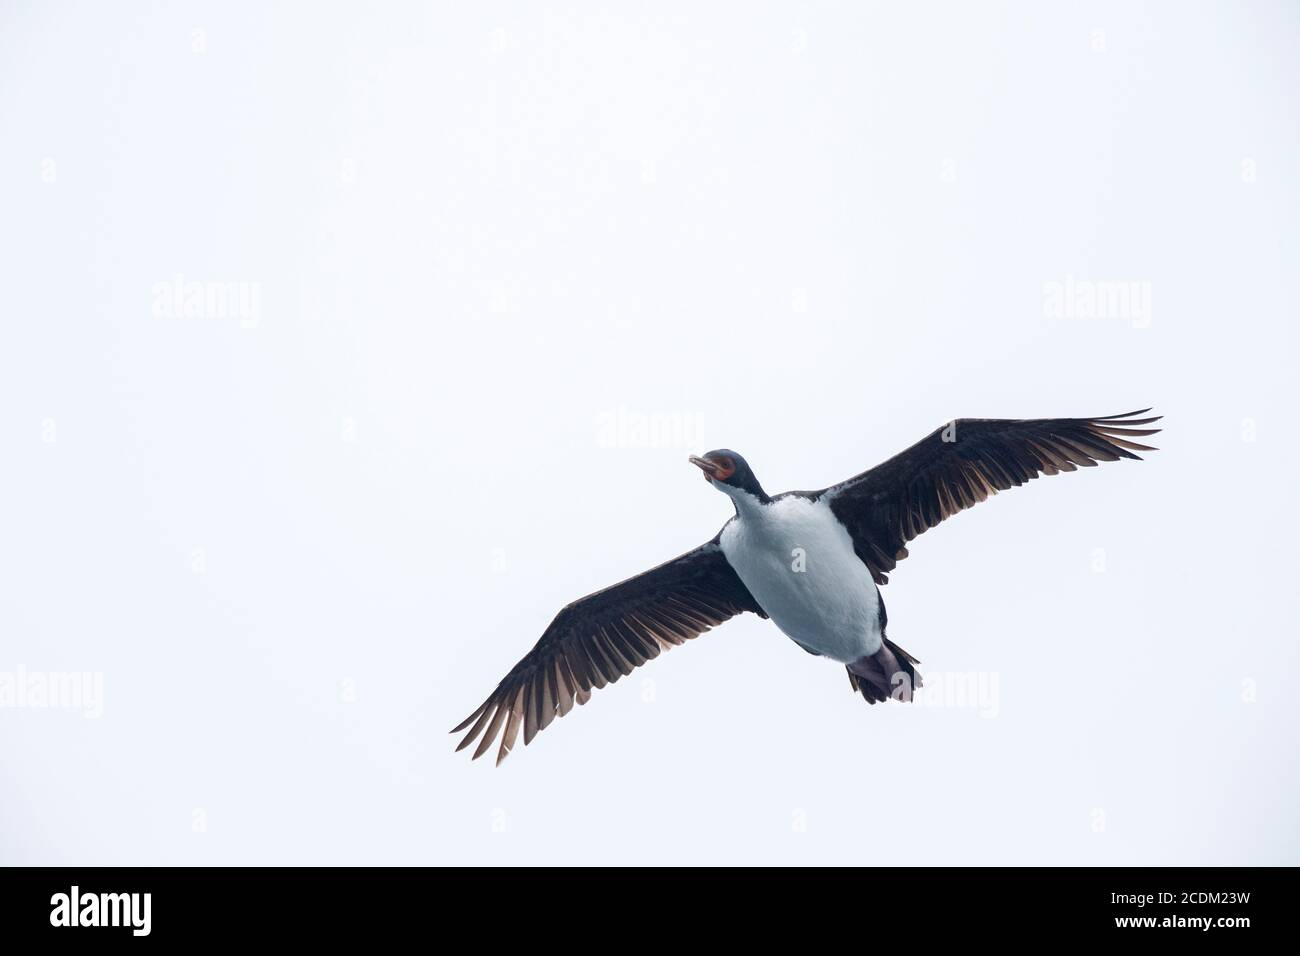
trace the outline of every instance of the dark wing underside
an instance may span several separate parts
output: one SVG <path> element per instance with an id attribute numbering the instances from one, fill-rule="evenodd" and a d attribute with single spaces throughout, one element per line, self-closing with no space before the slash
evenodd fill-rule
<path id="1" fill-rule="evenodd" d="M 662 651 L 695 637 L 741 612 L 761 610 L 726 560 L 715 540 L 635 577 L 573 602 L 560 611 L 533 649 L 510 671 L 487 700 L 451 733 L 470 728 L 457 749 L 463 749 L 484 735 L 473 756 L 476 760 L 501 736 L 497 764 L 512 750 L 522 724 L 525 745 L 551 722 L 589 699 L 591 690 L 613 683 Z"/>
<path id="2" fill-rule="evenodd" d="M 816 495 L 827 497 L 832 511 L 851 533 L 856 551 L 879 585 L 888 582 L 887 574 L 908 554 L 906 543 L 953 514 L 985 500 L 988 496 L 1045 474 L 1051 475 L 1122 458 L 1141 459 L 1133 452 L 1155 450 L 1132 439 L 1155 434 L 1159 429 L 1133 427 L 1155 423 L 1161 416 L 1140 418 L 1150 408 L 1102 418 L 1069 418 L 1026 420 L 958 419 L 934 431 L 918 443 L 876 467 Z"/>

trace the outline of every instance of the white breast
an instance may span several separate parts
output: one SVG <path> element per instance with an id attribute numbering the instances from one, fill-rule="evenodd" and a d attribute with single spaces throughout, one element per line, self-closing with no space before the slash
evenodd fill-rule
<path id="1" fill-rule="evenodd" d="M 846 664 L 880 649 L 879 594 L 867 568 L 854 552 L 850 536 L 823 501 L 814 502 L 796 495 L 739 508 L 737 516 L 724 529 L 719 543 L 725 556 L 761 607 L 784 633 L 806 648 Z"/>

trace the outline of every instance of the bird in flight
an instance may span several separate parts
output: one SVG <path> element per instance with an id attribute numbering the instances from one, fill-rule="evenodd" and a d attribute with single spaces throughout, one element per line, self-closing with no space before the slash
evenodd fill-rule
<path id="1" fill-rule="evenodd" d="M 632 673 L 632 669 L 746 611 L 768 619 L 804 650 L 844 664 L 852 688 L 872 704 L 889 699 L 908 701 L 921 682 L 917 659 L 886 637 L 886 609 L 878 588 L 908 552 L 907 543 L 945 519 L 999 492 L 1038 477 L 1125 458 L 1141 460 L 1135 452 L 1157 450 L 1133 440 L 1157 433 L 1143 410 L 1108 417 L 1013 420 L 959 419 L 942 426 L 911 447 L 870 470 L 825 489 L 768 495 L 743 457 L 725 448 L 689 458 L 711 485 L 731 498 L 736 513 L 711 540 L 679 557 L 567 605 L 556 616 L 532 650 L 513 667 L 488 698 L 451 733 L 468 730 L 458 751 L 481 739 L 472 757 L 479 758 L 500 738 L 497 764 L 511 752 L 522 726 L 525 744 L 600 688 Z"/>

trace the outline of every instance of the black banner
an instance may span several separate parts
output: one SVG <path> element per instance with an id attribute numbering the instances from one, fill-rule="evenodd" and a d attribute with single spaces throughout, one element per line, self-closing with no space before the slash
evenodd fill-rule
<path id="1" fill-rule="evenodd" d="M 450 869 L 42 868 L 0 870 L 0 912 L 7 941 L 99 943 L 156 940 L 191 943 L 274 941 L 327 943 L 397 941 L 422 933 L 433 943 L 468 946 L 478 931 L 493 948 L 511 943 L 544 947 L 633 936 L 639 941 L 689 931 L 692 940 L 776 942 L 777 934 L 842 935 L 868 946 L 916 944 L 927 939 L 967 939 L 974 945 L 1050 936 L 1066 939 L 1102 937 L 1177 946 L 1203 939 L 1229 946 L 1250 940 L 1253 932 L 1282 930 L 1292 871 L 1268 869 L 610 869 Z"/>

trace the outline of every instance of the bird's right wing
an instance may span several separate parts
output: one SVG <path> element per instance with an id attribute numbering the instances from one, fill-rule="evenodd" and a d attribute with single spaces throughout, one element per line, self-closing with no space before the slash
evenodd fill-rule
<path id="1" fill-rule="evenodd" d="M 745 610 L 763 613 L 723 555 L 716 539 L 639 575 L 571 603 L 560 611 L 533 649 L 507 674 L 487 700 L 451 733 L 470 728 L 457 749 L 464 749 L 484 734 L 473 756 L 478 759 L 501 736 L 497 764 L 511 751 L 522 723 L 525 746 L 557 717 L 588 701 L 591 690 L 614 682 L 662 651 L 695 637 Z"/>

